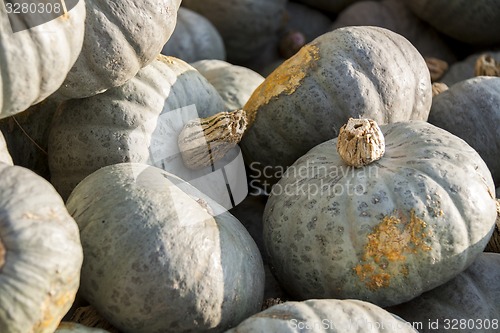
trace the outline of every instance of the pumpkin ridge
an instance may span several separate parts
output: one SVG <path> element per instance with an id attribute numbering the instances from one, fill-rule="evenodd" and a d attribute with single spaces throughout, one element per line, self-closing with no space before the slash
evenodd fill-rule
<path id="1" fill-rule="evenodd" d="M 116 11 L 116 8 L 113 8 L 112 4 L 116 4 L 118 2 L 110 1 L 103 1 L 87 0 L 86 8 L 93 8 L 94 14 L 89 16 L 95 19 L 100 16 L 95 14 L 96 13 L 102 13 L 106 19 L 115 29 L 113 29 L 114 33 L 119 33 L 122 38 L 127 41 L 127 48 L 130 50 L 140 49 L 140 45 L 137 41 L 132 38 L 132 34 L 126 33 L 123 33 L 129 30 L 119 18 L 120 17 Z M 141 67 L 140 63 L 138 60 L 142 55 L 138 54 L 139 57 L 135 57 L 135 66 Z M 111 76 L 111 72 L 103 72 L 107 77 Z M 99 71 L 100 71 L 101 67 L 93 67 Z M 95 22 L 97 23 L 97 19 Z"/>

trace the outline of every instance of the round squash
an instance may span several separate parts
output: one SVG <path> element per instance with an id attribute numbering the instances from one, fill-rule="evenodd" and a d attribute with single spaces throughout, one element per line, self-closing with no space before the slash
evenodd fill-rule
<path id="1" fill-rule="evenodd" d="M 412 10 L 419 17 L 433 26 L 438 30 L 453 38 L 463 42 L 482 45 L 488 44 L 491 45 L 500 43 L 500 36 L 498 32 L 500 29 L 500 8 L 498 0 L 477 0 L 472 2 L 465 0 L 405 0 L 405 2 Z"/>
<path id="2" fill-rule="evenodd" d="M 202 175 L 203 171 L 193 172 L 185 168 L 177 148 L 177 137 L 185 122 L 194 118 L 208 116 L 224 110 L 224 103 L 214 87 L 198 72 L 184 61 L 174 58 L 160 55 L 154 62 L 144 68 L 132 79 L 125 84 L 89 98 L 65 101 L 55 114 L 49 135 L 49 164 L 51 175 L 51 182 L 65 200 L 74 187 L 85 177 L 103 166 L 124 162 L 145 163 L 165 168 L 188 181 L 198 175 Z"/>
<path id="3" fill-rule="evenodd" d="M 123 163 L 102 168 L 84 179 L 73 191 L 67 202 L 68 209 L 79 225 L 85 258 L 82 269 L 82 280 L 80 288 L 83 296 L 115 327 L 124 333 L 151 332 L 221 332 L 260 310 L 264 286 L 263 263 L 256 245 L 241 223 L 221 207 L 179 178 L 158 168 L 134 163 Z"/>
<path id="4" fill-rule="evenodd" d="M 54 99 L 49 97 L 41 102 L 28 108 L 28 109 L 19 114 L 0 120 L 0 130 L 4 133 L 5 139 L 15 165 L 22 166 L 31 170 L 49 181 L 50 175 L 48 164 L 48 139 L 51 121 L 59 103 Z"/>
<path id="5" fill-rule="evenodd" d="M 277 68 L 254 92 L 244 107 L 248 115 L 249 127 L 242 140 L 241 147 L 252 169 L 256 169 L 261 175 L 266 167 L 271 177 L 266 177 L 269 182 L 274 183 L 279 173 L 314 146 L 326 140 L 336 137 L 341 126 L 351 117 L 365 117 L 372 118 L 380 123 L 388 123 L 413 119 L 427 120 L 432 98 L 431 84 L 428 69 L 421 55 L 405 38 L 389 30 L 377 27 L 346 27 L 324 34 L 305 46 L 300 51 Z"/>
<path id="6" fill-rule="evenodd" d="M 497 280 L 500 275 L 500 253 L 481 253 L 468 269 L 460 274 L 450 281 L 436 288 L 425 293 L 411 301 L 388 309 L 390 312 L 394 313 L 411 322 L 421 322 L 426 323 L 419 332 L 451 332 L 453 327 L 462 332 L 491 332 L 500 330 L 500 285 Z"/>
<path id="7" fill-rule="evenodd" d="M 161 53 L 165 55 L 177 57 L 189 63 L 206 59 L 212 59 L 225 60 L 226 56 L 225 47 L 222 38 L 217 30 L 208 19 L 201 15 L 184 7 L 180 7 L 178 12 L 177 21 L 174 32 L 162 49 Z"/>
<path id="8" fill-rule="evenodd" d="M 484 249 L 492 233 L 496 217 L 496 205 L 493 196 L 494 187 L 490 172 L 482 159 L 465 141 L 424 121 L 412 121 L 379 126 L 385 139 L 385 153 L 378 161 L 356 168 L 347 165 L 336 150 L 337 139 L 327 141 L 315 147 L 295 162 L 273 188 L 264 213 L 264 240 L 275 275 L 288 292 L 299 299 L 320 298 L 352 298 L 365 300 L 381 306 L 395 305 L 409 300 L 449 280 L 468 267 L 479 253 Z M 363 155 L 365 151 L 362 146 L 354 146 L 346 152 Z"/>
<path id="9" fill-rule="evenodd" d="M 175 28 L 177 13 L 181 0 L 86 0 L 87 14 L 85 22 L 85 36 L 81 52 L 56 95 L 58 99 L 67 99 L 89 97 L 113 87 L 120 86 L 133 77 L 140 69 L 153 61 L 167 41 Z"/>
<path id="10" fill-rule="evenodd" d="M 398 0 L 384 0 L 382 1 L 363 1 L 357 2 L 351 5 L 339 14 L 331 28 L 334 29 L 347 26 L 377 26 L 385 28 L 395 32 L 407 38 L 424 57 L 432 57 L 444 60 L 450 63 L 456 61 L 456 56 L 442 37 L 438 34 L 436 30 L 420 19 L 411 11 L 405 3 Z"/>
<path id="11" fill-rule="evenodd" d="M 82 48 L 84 36 L 85 8 L 85 1 L 77 1 L 76 5 L 66 13 L 46 23 L 21 31 L 13 33 L 10 25 L 5 6 L 0 6 L 0 14 L 1 18 L 0 29 L 0 75 L 1 79 L 0 84 L 2 88 L 0 92 L 0 119 L 16 114 L 43 100 L 59 88 L 76 60 Z"/>
<path id="12" fill-rule="evenodd" d="M 309 300 L 301 302 L 286 302 L 272 307 L 245 320 L 236 327 L 225 333 L 250 333 L 259 332 L 292 333 L 304 332 L 317 333 L 328 332 L 332 333 L 383 332 L 406 333 L 418 331 L 410 323 L 373 304 L 356 299 L 344 300 L 327 299 L 323 300 Z"/>
<path id="13" fill-rule="evenodd" d="M 204 16 L 215 26 L 222 36 L 225 45 L 228 62 L 235 64 L 242 64 L 247 61 L 260 56 L 264 49 L 277 33 L 282 24 L 287 0 L 230 0 L 226 1 L 212 0 L 182 0 L 182 6 L 195 11 Z"/>
<path id="14" fill-rule="evenodd" d="M 451 65 L 444 75 L 439 81 L 442 82 L 449 86 L 449 87 L 456 83 L 475 77 L 475 66 L 477 59 L 485 52 L 483 52 L 470 55 L 463 60 L 455 63 Z M 490 55 L 498 62 L 500 62 L 500 52 L 486 52 Z"/>
<path id="15" fill-rule="evenodd" d="M 13 162 L 10 154 L 4 137 L 1 131 L 0 132 L 0 162 L 5 163 L 9 165 L 13 165 Z"/>
<path id="16" fill-rule="evenodd" d="M 58 327 L 54 333 L 109 333 L 109 332 L 103 329 L 97 328 L 93 328 L 71 322 L 61 322 Z"/>
<path id="17" fill-rule="evenodd" d="M 68 213 L 61 198 L 48 182 L 31 171 L 19 166 L 9 166 L 0 162 L 0 332 L 19 333 L 33 332 L 40 333 L 52 333 L 71 306 L 79 286 L 83 255 L 77 225 Z"/>
<path id="18" fill-rule="evenodd" d="M 457 83 L 447 90 L 434 97 L 428 121 L 433 124 L 446 130 L 463 139 L 477 151 L 488 166 L 496 184 L 500 185 L 500 145 L 500 77 L 477 77 Z"/>
<path id="19" fill-rule="evenodd" d="M 197 70 L 214 86 L 224 101 L 227 110 L 232 110 L 241 109 L 249 99 L 253 92 L 264 80 L 261 75 L 248 68 L 231 64 L 220 60 L 203 60 L 190 64 Z"/>

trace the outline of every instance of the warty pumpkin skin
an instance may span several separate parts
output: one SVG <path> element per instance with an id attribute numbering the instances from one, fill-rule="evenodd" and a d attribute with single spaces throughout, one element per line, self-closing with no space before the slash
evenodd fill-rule
<path id="1" fill-rule="evenodd" d="M 211 59 L 226 60 L 226 55 L 225 46 L 219 32 L 208 19 L 201 15 L 184 7 L 180 7 L 178 12 L 177 23 L 174 32 L 162 49 L 161 53 L 165 55 L 177 57 L 189 63 L 206 59 Z"/>
<path id="2" fill-rule="evenodd" d="M 494 187 L 490 172 L 482 159 L 465 141 L 424 121 L 380 125 L 385 137 L 385 155 L 379 160 L 356 170 L 347 166 L 336 151 L 337 139 L 327 141 L 313 148 L 290 167 L 284 177 L 274 186 L 264 213 L 264 240 L 275 275 L 288 292 L 299 299 L 318 298 L 354 298 L 369 301 L 381 306 L 389 306 L 407 301 L 449 280 L 468 267 L 479 253 L 483 251 L 492 233 L 496 217 L 496 204 L 493 197 Z"/>
<path id="3" fill-rule="evenodd" d="M 500 152 L 500 77 L 476 77 L 452 85 L 449 89 L 434 97 L 428 121 L 432 124 L 442 128 L 463 139 L 479 153 L 488 166 L 496 184 L 500 185 L 500 161 L 498 157 Z"/>
<path id="4" fill-rule="evenodd" d="M 0 132 L 0 162 L 10 165 L 13 165 L 13 162 L 9 152 L 7 146 L 5 139 L 1 131 Z"/>
<path id="5" fill-rule="evenodd" d="M 348 27 L 338 29 L 323 35 L 303 47 L 300 51 L 277 68 L 254 92 L 244 107 L 249 119 L 249 127 L 242 140 L 241 147 L 249 163 L 254 163 L 255 168 L 270 166 L 274 173 L 284 169 L 317 144 L 337 136 L 340 128 L 350 117 L 356 118 L 363 117 L 371 118 L 381 124 L 413 119 L 418 120 L 427 120 L 432 98 L 431 85 L 428 69 L 422 57 L 414 47 L 403 37 L 386 29 L 375 27 Z M 277 180 L 268 179 L 273 183 Z"/>
<path id="6" fill-rule="evenodd" d="M 492 45 L 500 43 L 500 36 L 498 32 L 500 29 L 500 8 L 498 0 L 477 0 L 472 2 L 465 0 L 405 0 L 405 2 L 413 11 L 419 17 L 433 26 L 438 30 L 457 40 L 468 43 L 483 45 L 487 44 Z"/>
<path id="7" fill-rule="evenodd" d="M 500 330 L 500 287 L 498 280 L 500 273 L 500 253 L 485 253 L 479 255 L 469 268 L 450 281 L 434 289 L 429 291 L 410 301 L 387 309 L 387 310 L 400 316 L 406 320 L 413 322 L 437 323 L 440 324 L 432 327 L 425 324 L 419 332 L 456 332 L 459 328 L 461 332 L 492 332 Z"/>
<path id="8" fill-rule="evenodd" d="M 407 38 L 424 57 L 432 57 L 444 60 L 450 63 L 456 61 L 456 56 L 443 38 L 439 35 L 435 29 L 419 18 L 411 11 L 405 3 L 399 0 L 383 0 L 381 1 L 360 1 L 351 5 L 339 14 L 331 27 L 331 30 L 342 27 L 349 26 L 377 26 L 385 28 L 395 32 Z"/>
<path id="9" fill-rule="evenodd" d="M 87 14 L 85 22 L 85 36 L 81 53 L 55 96 L 59 99 L 67 99 L 89 97 L 113 87 L 120 86 L 133 77 L 140 69 L 153 61 L 160 52 L 175 28 L 177 13 L 181 0 L 86 0 Z"/>
<path id="10" fill-rule="evenodd" d="M 276 305 L 245 320 L 236 327 L 225 333 L 255 333 L 259 332 L 290 333 L 308 332 L 313 333 L 320 333 L 327 332 L 331 333 L 384 332 L 404 333 L 417 332 L 411 324 L 381 308 L 373 304 L 359 300 L 314 299 L 301 302 L 287 302 Z"/>
<path id="11" fill-rule="evenodd" d="M 126 333 L 159 332 L 220 332 L 237 324 L 249 316 L 259 311 L 262 301 L 264 285 L 264 274 L 262 260 L 256 245 L 241 223 L 220 206 L 177 177 L 158 168 L 134 163 L 123 163 L 102 168 L 83 180 L 74 190 L 68 200 L 67 207 L 79 225 L 85 258 L 82 269 L 81 293 L 114 327 Z M 125 252 L 127 259 L 122 260 Z"/>
<path id="12" fill-rule="evenodd" d="M 183 61 L 175 58 L 160 55 L 157 60 L 145 67 L 132 79 L 125 84 L 88 98 L 63 102 L 54 116 L 48 142 L 51 182 L 65 200 L 76 185 L 85 177 L 103 166 L 124 162 L 146 163 L 166 168 L 186 179 L 192 173 L 184 168 L 178 151 L 174 149 L 177 145 L 177 135 L 184 122 L 195 117 L 206 117 L 224 110 L 223 100 L 206 79 L 192 67 Z M 197 108 L 192 112 L 178 108 L 193 106 Z"/>
<path id="13" fill-rule="evenodd" d="M 13 33 L 10 25 L 5 6 L 0 6 L 0 14 L 1 18 L 0 29 L 0 75 L 1 79 L 0 84 L 2 88 L 0 92 L 0 119 L 16 114 L 43 100 L 59 88 L 79 55 L 83 44 L 86 12 L 85 1 L 81 0 L 71 10 L 56 19 L 29 29 Z"/>
<path id="14" fill-rule="evenodd" d="M 256 57 L 259 57 L 265 48 L 269 41 L 271 41 L 278 31 L 282 22 L 285 11 L 285 7 L 287 0 L 229 0 L 225 1 L 213 0 L 182 0 L 182 6 L 195 11 L 209 19 L 221 34 L 225 44 L 227 59 L 230 63 L 237 64 L 242 64 Z"/>
<path id="15" fill-rule="evenodd" d="M 63 316 L 69 309 L 75 297 L 79 284 L 83 255 L 77 225 L 68 213 L 62 200 L 53 187 L 45 180 L 31 171 L 20 166 L 9 166 L 0 162 L 0 332 L 19 333 L 33 332 L 38 333 L 53 333 Z"/>
<path id="16" fill-rule="evenodd" d="M 241 109 L 249 99 L 253 92 L 264 80 L 262 76 L 256 72 L 248 68 L 231 64 L 221 60 L 202 60 L 190 64 L 201 73 L 216 89 L 224 101 L 227 110 L 232 110 Z"/>

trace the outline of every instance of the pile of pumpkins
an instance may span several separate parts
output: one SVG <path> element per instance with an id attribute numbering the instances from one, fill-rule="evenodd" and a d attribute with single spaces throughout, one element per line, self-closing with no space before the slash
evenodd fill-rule
<path id="1" fill-rule="evenodd" d="M 13 33 L 6 8 L 0 6 L 0 304 L 0 333 L 57 333 L 276 332 L 491 332 L 500 331 L 500 112 L 500 7 L 496 1 L 396 0 L 229 0 L 78 0 L 67 6 L 57 19 Z M 235 180 L 248 194 L 245 199 L 224 204 L 211 194 L 222 185 L 208 177 L 225 170 L 224 192 Z M 189 165 L 180 137 L 188 143 L 203 141 L 188 156 L 197 162 Z M 224 167 L 241 163 L 240 173 L 233 174 Z M 93 314 L 79 321 L 82 309 Z"/>

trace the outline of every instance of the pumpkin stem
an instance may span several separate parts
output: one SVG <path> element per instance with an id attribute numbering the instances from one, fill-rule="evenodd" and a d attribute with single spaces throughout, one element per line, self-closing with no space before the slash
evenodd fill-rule
<path id="1" fill-rule="evenodd" d="M 105 329 L 111 333 L 119 333 L 119 331 L 115 328 L 105 319 L 101 316 L 93 306 L 89 305 L 90 306 L 79 307 L 75 310 L 74 314 L 71 316 L 70 321 L 89 327 Z"/>
<path id="2" fill-rule="evenodd" d="M 385 140 L 382 132 L 376 122 L 370 119 L 358 119 L 350 118 L 347 123 L 341 127 L 337 142 L 337 150 L 340 156 L 346 164 L 357 168 L 367 165 L 381 158 L 385 152 Z"/>
<path id="3" fill-rule="evenodd" d="M 436 82 L 432 83 L 432 95 L 433 97 L 443 92 L 444 91 L 448 90 L 448 86 L 444 83 L 440 82 Z"/>
<path id="4" fill-rule="evenodd" d="M 491 55 L 487 54 L 483 54 L 477 58 L 475 65 L 475 76 L 500 76 L 500 63 L 495 60 Z"/>
<path id="5" fill-rule="evenodd" d="M 283 37 L 281 37 L 279 44 L 279 52 L 280 56 L 286 59 L 290 58 L 298 52 L 306 43 L 306 38 L 302 32 L 296 31 L 290 31 L 286 32 Z"/>
<path id="6" fill-rule="evenodd" d="M 61 3 L 63 11 L 63 17 L 66 18 L 68 17 L 68 13 L 67 8 L 65 2 L 65 0 L 61 0 Z"/>
<path id="7" fill-rule="evenodd" d="M 448 67 L 449 67 L 447 62 L 440 59 L 435 58 L 431 57 L 425 57 L 424 59 L 428 68 L 430 73 L 431 81 L 434 82 L 440 79 L 448 69 Z"/>
<path id="8" fill-rule="evenodd" d="M 241 109 L 230 112 L 221 112 L 206 118 L 197 118 L 188 122 L 182 130 L 178 138 L 178 144 L 184 163 L 188 168 L 196 170 L 212 165 L 217 161 L 221 159 L 234 147 L 239 143 L 247 126 L 247 121 L 246 112 Z"/>

